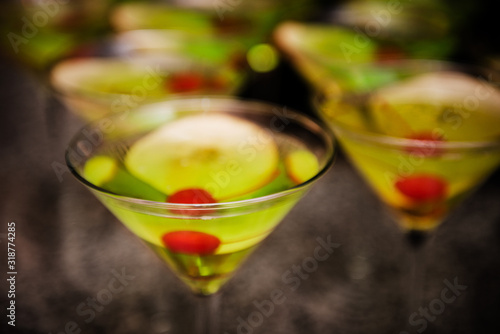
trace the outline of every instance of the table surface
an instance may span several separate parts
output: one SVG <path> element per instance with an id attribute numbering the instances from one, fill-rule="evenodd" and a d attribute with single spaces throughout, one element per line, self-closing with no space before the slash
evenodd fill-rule
<path id="1" fill-rule="evenodd" d="M 334 166 L 293 210 L 221 291 L 221 333 L 483 333 L 500 332 L 500 292 L 500 173 L 496 173 L 440 227 L 424 247 L 416 255 L 408 246 L 395 224 L 388 219 L 378 201 L 341 153 Z M 38 77 L 6 59 L 0 62 L 0 228 L 1 259 L 0 303 L 3 315 L 7 306 L 6 262 L 7 222 L 16 222 L 16 327 L 8 326 L 5 314 L 0 321 L 0 333 L 108 333 L 192 333 L 196 300 L 153 253 L 119 223 L 64 167 L 64 149 L 70 138 L 83 123 L 67 110 Z M 285 61 L 275 72 L 253 78 L 244 92 L 243 96 L 267 100 L 311 114 L 307 86 Z M 411 264 L 417 258 L 422 295 L 417 301 L 410 296 Z M 335 244 L 329 257 L 314 260 L 315 250 L 322 242 Z M 118 280 L 123 284 L 118 289 L 115 284 Z"/>

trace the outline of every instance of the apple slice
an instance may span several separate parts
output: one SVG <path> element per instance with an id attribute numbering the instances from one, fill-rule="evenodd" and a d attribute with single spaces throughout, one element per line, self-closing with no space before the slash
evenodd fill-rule
<path id="1" fill-rule="evenodd" d="M 432 129 L 439 129 L 441 133 L 448 141 L 478 141 L 484 139 L 489 139 L 498 135 L 498 123 L 491 119 L 500 120 L 497 106 L 500 104 L 500 92 L 490 83 L 468 74 L 447 70 L 416 75 L 391 85 L 386 86 L 374 92 L 370 98 L 369 105 L 373 122 L 381 132 L 388 135 L 405 137 L 410 133 L 428 132 Z M 473 114 L 474 122 L 466 121 Z M 430 128 L 429 128 L 429 124 L 436 124 Z M 461 131 L 456 131 L 459 126 Z"/>
<path id="2" fill-rule="evenodd" d="M 101 155 L 97 155 L 89 159 L 85 164 L 83 173 L 86 179 L 91 183 L 99 187 L 113 179 L 117 172 L 118 168 L 118 164 L 116 160 L 110 157 Z"/>
<path id="3" fill-rule="evenodd" d="M 184 189 L 198 188 L 206 190 L 218 201 L 242 195 L 255 190 L 266 184 L 274 177 L 278 167 L 279 155 L 277 145 L 270 134 L 253 123 L 236 117 L 223 114 L 202 114 L 183 118 L 167 124 L 142 138 L 132 145 L 125 159 L 125 165 L 133 175 L 162 192 L 172 194 Z"/>
<path id="4" fill-rule="evenodd" d="M 128 60 L 116 58 L 81 58 L 67 60 L 62 62 L 53 69 L 51 80 L 54 86 L 61 91 L 84 93 L 91 93 L 103 97 L 109 94 L 137 95 L 143 92 L 149 98 L 157 98 L 167 95 L 160 83 L 164 80 L 164 75 L 161 71 L 153 70 L 151 62 L 145 62 L 140 58 Z"/>
<path id="5" fill-rule="evenodd" d="M 287 173 L 291 180 L 298 184 L 304 183 L 311 178 L 318 172 L 319 166 L 318 161 L 315 155 L 309 151 L 305 150 L 298 150 L 292 152 L 285 157 L 285 165 Z"/>
<path id="6" fill-rule="evenodd" d="M 231 198 L 230 201 L 237 201 L 251 199 L 265 196 L 287 190 L 295 186 L 297 184 L 291 180 L 287 173 L 283 162 L 280 162 L 272 180 L 265 185 L 258 189 L 252 192 L 246 193 L 245 195 L 235 198 Z"/>
<path id="7" fill-rule="evenodd" d="M 114 158 L 108 156 L 96 155 L 88 160 L 84 167 L 84 177 L 91 183 L 106 190 L 119 195 L 124 196 L 148 200 L 155 201 L 164 201 L 166 197 L 166 194 L 160 192 L 149 185 L 134 177 Z"/>

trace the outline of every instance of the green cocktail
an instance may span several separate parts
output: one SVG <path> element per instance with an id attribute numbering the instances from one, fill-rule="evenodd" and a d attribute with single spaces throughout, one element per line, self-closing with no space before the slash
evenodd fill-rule
<path id="1" fill-rule="evenodd" d="M 359 96 L 347 95 L 341 98 L 327 98 L 322 106 L 322 113 L 334 128 L 342 145 L 354 164 L 383 202 L 387 204 L 396 217 L 396 221 L 407 231 L 416 230 L 420 231 L 434 229 L 447 215 L 460 202 L 500 164 L 500 151 L 498 147 L 500 116 L 500 96 L 496 88 L 489 83 L 464 74 L 442 70 L 409 77 L 367 95 Z"/>
<path id="2" fill-rule="evenodd" d="M 229 95 L 237 92 L 243 83 L 246 75 L 246 69 L 231 60 L 239 54 L 239 46 L 227 41 L 218 41 L 205 38 L 203 46 L 193 42 L 192 46 L 199 45 L 197 52 L 208 51 L 218 48 L 220 53 L 214 57 L 202 59 L 195 55 L 179 50 L 154 54 L 133 54 L 129 57 L 122 56 L 106 57 L 90 57 L 65 60 L 56 65 L 51 72 L 51 83 L 64 102 L 77 114 L 88 121 L 98 119 L 109 113 L 127 112 L 141 105 L 155 102 L 181 95 Z"/>
<path id="3" fill-rule="evenodd" d="M 271 135 L 249 122 L 232 116 L 218 114 L 191 116 L 172 122 L 158 130 L 145 134 L 131 142 L 126 138 L 126 144 L 119 141 L 104 145 L 85 164 L 83 177 L 107 191 L 153 201 L 168 202 L 175 201 L 176 197 L 183 196 L 189 202 L 212 203 L 248 200 L 289 190 L 297 185 L 306 181 L 317 173 L 319 164 L 315 155 L 303 144 L 297 140 L 278 133 Z M 179 209 L 170 208 L 152 215 L 124 207 L 106 196 L 97 195 L 123 223 L 157 252 L 196 293 L 209 294 L 215 292 L 230 276 L 240 263 L 273 229 L 299 198 L 292 194 L 285 200 L 274 201 L 267 207 L 240 215 L 224 217 L 217 208 Z M 130 148 L 126 151 L 116 149 L 117 145 L 126 145 Z M 175 152 L 168 151 L 174 145 L 178 147 Z M 253 136 L 255 143 L 248 141 Z M 196 239 L 199 243 L 191 244 Z"/>
<path id="4" fill-rule="evenodd" d="M 354 166 L 390 212 L 392 218 L 399 226 L 408 243 L 411 257 L 408 279 L 409 295 L 409 308 L 404 311 L 409 315 L 422 306 L 425 277 L 425 254 L 421 251 L 429 237 L 454 209 L 496 169 L 500 161 L 500 93 L 497 88 L 498 74 L 493 71 L 443 62 L 419 60 L 407 60 L 378 66 L 377 70 L 395 74 L 394 79 L 374 90 L 361 92 L 357 91 L 327 90 L 318 102 L 321 115 L 329 122 L 344 151 Z M 365 73 L 361 65 L 357 70 L 359 74 Z"/>
<path id="5" fill-rule="evenodd" d="M 274 38 L 279 49 L 289 58 L 293 65 L 312 87 L 315 91 L 322 91 L 329 87 L 346 92 L 367 92 L 384 85 L 396 78 L 397 74 L 389 67 L 383 65 L 396 60 L 413 59 L 445 59 L 452 51 L 455 43 L 452 38 L 447 37 L 445 31 L 438 32 L 439 28 L 429 24 L 416 25 L 405 15 L 391 18 L 389 26 L 383 26 L 384 30 L 377 34 L 368 33 L 364 27 L 357 27 L 350 21 L 348 25 L 293 22 L 284 22 L 277 27 L 274 33 Z M 358 15 L 360 19 L 366 19 L 366 12 L 354 10 L 347 15 L 339 14 L 339 20 L 354 20 Z M 373 12 L 383 11 L 376 3 Z"/>
<path id="6" fill-rule="evenodd" d="M 290 111 L 265 104 L 227 99 L 193 98 L 175 100 L 144 106 L 138 110 L 127 114 L 118 114 L 88 126 L 76 136 L 67 152 L 68 165 L 76 177 L 87 186 L 118 219 L 157 253 L 190 288 L 197 295 L 212 295 L 227 281 L 242 262 L 272 231 L 309 188 L 333 163 L 333 144 L 327 130 L 305 117 Z M 95 145 L 90 145 L 88 138 L 100 138 Z"/>

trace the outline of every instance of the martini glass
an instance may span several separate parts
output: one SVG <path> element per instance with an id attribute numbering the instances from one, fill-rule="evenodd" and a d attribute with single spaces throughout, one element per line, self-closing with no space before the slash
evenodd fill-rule
<path id="1" fill-rule="evenodd" d="M 110 15 L 111 26 L 118 32 L 147 29 L 162 29 L 183 31 L 206 34 L 213 34 L 226 37 L 236 37 L 248 47 L 265 42 L 269 37 L 276 24 L 285 19 L 295 19 L 302 18 L 310 13 L 313 6 L 310 2 L 302 0 L 285 1 L 256 0 L 258 1 L 221 2 L 199 1 L 170 1 L 170 3 L 126 3 L 115 6 Z"/>
<path id="2" fill-rule="evenodd" d="M 115 7 L 110 16 L 110 22 L 114 29 L 121 34 L 128 32 L 167 31 L 176 31 L 208 37 L 218 36 L 222 39 L 234 39 L 240 42 L 244 47 L 244 51 L 241 55 L 244 61 L 247 60 L 250 67 L 256 72 L 267 72 L 273 70 L 278 64 L 277 53 L 273 46 L 267 42 L 275 25 L 286 16 L 295 15 L 308 6 L 303 0 L 294 1 L 294 5 L 278 1 L 259 0 L 257 1 L 233 3 L 197 1 L 192 2 L 176 1 L 168 3 L 125 3 Z"/>
<path id="3" fill-rule="evenodd" d="M 410 295 L 413 300 L 411 307 L 417 307 L 421 296 L 424 271 L 423 258 L 420 251 L 428 238 L 457 206 L 475 190 L 496 169 L 500 162 L 500 93 L 497 86 L 498 74 L 494 71 L 438 61 L 415 60 L 381 64 L 376 67 L 371 65 L 365 73 L 361 66 L 355 73 L 371 75 L 374 70 L 385 72 L 392 79 L 372 90 L 346 90 L 333 82 L 317 101 L 321 116 L 329 123 L 347 156 L 385 206 L 406 237 L 413 254 Z"/>
<path id="4" fill-rule="evenodd" d="M 241 264 L 274 229 L 293 206 L 333 163 L 334 149 L 328 129 L 297 113 L 287 110 L 283 113 L 272 105 L 234 99 L 196 97 L 172 100 L 144 106 L 126 114 L 116 114 L 90 124 L 77 134 L 68 147 L 66 158 L 70 170 L 123 224 L 149 246 L 196 295 L 200 296 L 200 312 L 196 318 L 198 333 L 218 333 L 217 292 Z"/>
<path id="5" fill-rule="evenodd" d="M 72 111 L 87 121 L 98 119 L 109 113 L 125 112 L 141 105 L 155 102 L 180 95 L 231 95 L 237 93 L 245 80 L 247 69 L 236 61 L 242 52 L 241 44 L 233 40 L 224 40 L 176 32 L 158 32 L 148 31 L 120 35 L 113 40 L 103 42 L 109 50 L 110 55 L 106 57 L 95 56 L 65 59 L 52 68 L 50 75 L 50 83 L 56 92 Z M 143 50 L 133 42 L 138 39 L 149 41 L 168 40 L 168 46 L 157 52 Z M 155 42 L 143 42 L 149 45 Z"/>
<path id="6" fill-rule="evenodd" d="M 310 23 L 289 21 L 281 23 L 275 30 L 273 36 L 278 47 L 314 90 L 323 90 L 333 77 L 345 88 L 351 90 L 372 88 L 388 76 L 376 71 L 377 64 L 394 60 L 423 58 L 446 59 L 453 51 L 456 43 L 449 35 L 447 20 L 439 12 L 425 7 L 418 11 L 406 10 L 397 15 L 393 15 L 385 24 L 379 25 L 374 18 L 376 13 L 386 12 L 386 5 L 371 1 L 372 2 L 347 2 L 336 11 L 336 23 Z M 375 24 L 380 29 L 376 34 L 367 29 Z M 364 73 L 355 75 L 361 67 Z M 412 15 L 419 12 L 418 20 Z M 370 71 L 377 75 L 370 76 Z M 370 69 L 369 64 L 375 65 Z"/>

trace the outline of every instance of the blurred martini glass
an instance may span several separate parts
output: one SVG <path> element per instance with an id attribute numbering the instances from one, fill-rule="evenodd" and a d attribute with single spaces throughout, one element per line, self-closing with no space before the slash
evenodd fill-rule
<path id="1" fill-rule="evenodd" d="M 162 30 L 158 31 L 147 30 L 123 33 L 102 41 L 97 50 L 102 49 L 103 57 L 93 56 L 67 59 L 55 65 L 50 74 L 50 82 L 55 91 L 75 113 L 87 120 L 97 119 L 108 113 L 127 111 L 139 106 L 179 95 L 232 95 L 238 92 L 245 80 L 248 70 L 245 63 L 241 61 L 241 56 L 245 49 L 241 43 L 234 40 L 183 32 Z"/>
<path id="2" fill-rule="evenodd" d="M 267 72 L 275 68 L 278 62 L 277 55 L 273 45 L 269 43 L 272 32 L 278 23 L 286 19 L 296 19 L 305 18 L 312 8 L 311 2 L 300 0 L 286 1 L 282 0 L 232 1 L 193 1 L 171 1 L 167 3 L 126 3 L 116 6 L 110 16 L 111 25 L 119 33 L 144 30 L 159 30 L 176 31 L 207 36 L 216 36 L 223 39 L 235 39 L 244 45 L 245 49 L 244 55 L 247 59 L 251 68 L 258 72 Z"/>
<path id="3" fill-rule="evenodd" d="M 250 46 L 266 39 L 276 23 L 281 19 L 283 8 L 281 1 L 272 1 L 261 0 L 231 5 L 224 3 L 216 7 L 216 3 L 208 2 L 198 5 L 192 5 L 184 3 L 177 4 L 136 2 L 132 3 L 126 3 L 116 6 L 111 13 L 110 18 L 111 24 L 115 30 L 119 32 L 148 29 L 163 29 L 228 37 L 236 36 Z"/>
<path id="4" fill-rule="evenodd" d="M 328 121 L 351 160 L 377 194 L 395 215 L 400 226 L 408 233 L 430 231 L 437 227 L 450 212 L 496 168 L 500 160 L 500 131 L 498 127 L 500 120 L 500 93 L 491 81 L 496 79 L 494 72 L 440 62 L 416 61 L 398 62 L 379 66 L 379 71 L 385 71 L 393 77 L 393 81 L 378 89 L 362 94 L 329 90 L 322 96 L 319 108 L 323 118 Z"/>
<path id="5" fill-rule="evenodd" d="M 387 24 L 379 26 L 380 30 L 377 34 L 366 30 L 371 24 L 365 25 L 366 13 L 383 13 L 385 4 L 378 4 L 374 2 L 373 7 L 362 11 L 358 8 L 341 7 L 338 11 L 339 19 L 344 24 L 312 23 L 295 22 L 291 21 L 280 24 L 276 29 L 273 37 L 278 47 L 315 91 L 321 91 L 334 80 L 338 86 L 345 90 L 369 90 L 387 82 L 391 73 L 379 70 L 377 65 L 398 59 L 412 59 L 421 58 L 444 59 L 453 51 L 454 41 L 447 38 L 446 22 L 429 15 L 424 18 L 430 22 L 408 17 L 408 15 L 392 15 Z M 406 10 L 400 14 L 414 13 Z M 377 23 L 374 19 L 370 23 Z"/>
<path id="6" fill-rule="evenodd" d="M 327 129 L 296 113 L 289 111 L 278 116 L 276 107 L 266 104 L 229 99 L 204 98 L 178 99 L 145 106 L 125 114 L 117 114 L 91 124 L 78 133 L 69 146 L 66 157 L 68 165 L 75 176 L 130 230 L 148 245 L 197 296 L 213 296 L 247 257 L 274 229 L 293 206 L 333 163 L 333 143 Z M 217 333 L 217 322 L 214 315 L 215 305 L 211 297 L 203 300 L 198 327 L 199 333 Z M 88 137 L 100 138 L 97 144 L 90 143 Z"/>
<path id="7" fill-rule="evenodd" d="M 330 85 L 317 101 L 320 114 L 329 123 L 347 156 L 388 210 L 391 216 L 405 234 L 413 252 L 411 295 L 414 300 L 412 307 L 417 307 L 420 299 L 423 270 L 418 268 L 424 260 L 417 254 L 427 238 L 465 198 L 471 194 L 500 165 L 500 93 L 496 85 L 498 74 L 492 71 L 436 61 L 415 60 L 390 63 L 379 65 L 378 70 L 388 72 L 393 80 L 372 91 L 343 91 Z M 364 73 L 361 66 L 358 73 Z"/>

